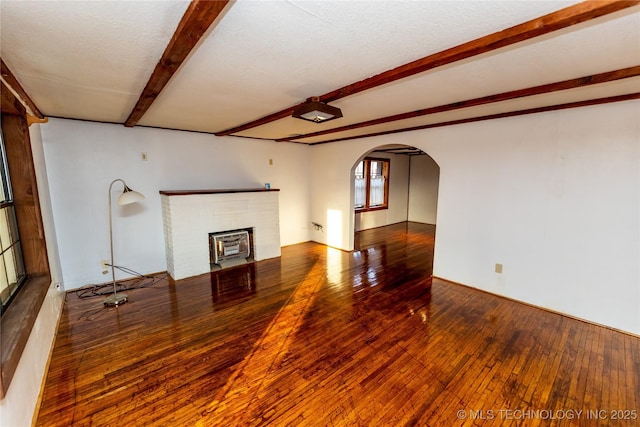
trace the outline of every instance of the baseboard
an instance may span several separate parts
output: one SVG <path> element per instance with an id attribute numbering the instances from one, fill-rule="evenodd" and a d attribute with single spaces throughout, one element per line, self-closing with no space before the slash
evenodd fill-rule
<path id="1" fill-rule="evenodd" d="M 513 302 L 541 310 L 585 323 L 595 326 L 600 327 L 636 338 L 640 338 L 640 335 L 634 333 L 598 323 L 593 321 L 544 307 L 502 295 L 461 283 L 437 276 L 434 275 L 433 278 L 455 285 L 461 286 L 481 292 Z"/>
<path id="2" fill-rule="evenodd" d="M 400 221 L 388 224 L 383 225 L 379 225 L 374 227 L 367 228 L 359 230 L 355 230 L 355 226 L 354 228 L 354 232 L 356 233 L 364 231 L 372 230 L 390 226 L 395 225 L 406 223 L 408 224 L 410 223 L 423 225 L 427 225 L 431 226 L 436 227 L 436 224 L 426 223 L 417 221 L 413 221 L 405 220 L 404 221 Z"/>
<path id="3" fill-rule="evenodd" d="M 80 287 L 76 288 L 69 289 L 64 291 L 65 295 L 87 288 L 105 286 L 112 285 L 112 281 L 111 280 L 104 282 L 84 285 Z M 123 278 L 116 280 L 117 284 L 133 280 L 141 278 L 139 276 L 131 275 L 133 276 Z M 166 270 L 152 273 L 143 274 L 144 277 L 154 277 L 163 274 L 169 274 Z"/>

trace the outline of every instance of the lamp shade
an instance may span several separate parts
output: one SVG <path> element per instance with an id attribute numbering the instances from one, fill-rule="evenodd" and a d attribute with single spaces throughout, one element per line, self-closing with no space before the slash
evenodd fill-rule
<path id="1" fill-rule="evenodd" d="M 146 197 L 137 191 L 131 190 L 126 184 L 123 193 L 118 197 L 117 201 L 118 205 L 126 205 L 140 201 Z"/>

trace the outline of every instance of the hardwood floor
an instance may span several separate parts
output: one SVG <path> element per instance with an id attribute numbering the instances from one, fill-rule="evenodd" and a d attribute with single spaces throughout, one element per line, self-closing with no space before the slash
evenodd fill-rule
<path id="1" fill-rule="evenodd" d="M 166 278 L 148 287 L 129 291 L 130 302 L 118 308 L 103 308 L 101 298 L 80 299 L 73 293 L 68 293 L 36 425 L 53 426 L 85 425 L 240 426 L 270 425 L 279 426 L 452 426 L 456 425 L 535 426 L 617 426 L 640 425 L 640 339 L 444 281 L 431 278 L 435 228 L 415 223 L 405 223 L 359 233 L 356 239 L 357 251 L 347 253 L 310 242 L 283 248 L 281 258 L 170 283 Z"/>

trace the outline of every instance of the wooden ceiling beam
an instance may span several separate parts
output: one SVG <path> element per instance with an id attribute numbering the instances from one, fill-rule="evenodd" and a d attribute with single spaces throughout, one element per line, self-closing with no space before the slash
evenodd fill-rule
<path id="1" fill-rule="evenodd" d="M 33 115 L 40 119 L 44 119 L 45 117 L 24 89 L 15 76 L 8 67 L 4 61 L 0 57 L 0 72 L 5 82 L 14 90 L 17 95 L 31 111 Z M 4 93 L 3 95 L 3 101 L 4 99 Z"/>
<path id="2" fill-rule="evenodd" d="M 311 133 L 279 139 L 275 141 L 291 141 L 330 134 L 407 119 L 433 114 L 477 106 L 526 97 L 598 84 L 634 77 L 640 76 L 640 65 L 613 71 L 532 87 L 456 102 L 408 112 L 384 117 Z"/>
<path id="3" fill-rule="evenodd" d="M 428 56 L 332 91 L 319 97 L 321 102 L 330 102 L 401 79 L 439 67 L 482 54 L 537 37 L 637 5 L 640 0 L 621 1 L 617 0 L 604 0 L 602 1 L 585 1 L 559 10 L 535 19 Z M 229 135 L 269 123 L 290 116 L 301 103 L 242 125 L 216 132 L 217 136 Z"/>
<path id="4" fill-rule="evenodd" d="M 133 127 L 140 120 L 175 73 L 183 63 L 195 46 L 227 5 L 230 0 L 192 0 L 181 20 L 176 30 L 132 111 L 126 121 L 124 126 Z"/>
<path id="5" fill-rule="evenodd" d="M 640 99 L 640 92 L 588 100 L 553 105 L 533 108 L 468 118 L 442 122 L 391 130 L 359 135 L 333 139 L 309 144 L 307 145 L 318 145 L 328 143 L 358 139 L 419 130 L 449 126 L 488 120 L 505 118 L 538 113 L 552 111 L 582 107 L 596 105 Z"/>
<path id="6" fill-rule="evenodd" d="M 20 101 L 16 98 L 11 90 L 7 86 L 4 81 L 0 80 L 0 85 L 1 105 L 0 110 L 2 114 L 25 116 L 27 111 Z"/>

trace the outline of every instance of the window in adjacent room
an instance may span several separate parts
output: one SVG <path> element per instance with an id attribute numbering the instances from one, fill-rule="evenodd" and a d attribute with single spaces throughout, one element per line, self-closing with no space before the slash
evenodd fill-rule
<path id="1" fill-rule="evenodd" d="M 9 304 L 26 277 L 16 219 L 6 158 L 4 141 L 0 132 L 0 147 L 1 151 L 0 156 L 0 296 L 1 308 L 0 312 L 4 313 Z"/>
<path id="2" fill-rule="evenodd" d="M 357 212 L 371 211 L 388 208 L 389 171 L 390 159 L 366 158 L 358 164 L 355 170 L 355 177 L 354 181 L 355 189 L 354 193 L 355 195 L 354 205 Z"/>

